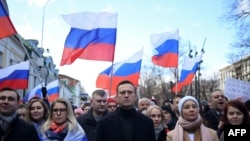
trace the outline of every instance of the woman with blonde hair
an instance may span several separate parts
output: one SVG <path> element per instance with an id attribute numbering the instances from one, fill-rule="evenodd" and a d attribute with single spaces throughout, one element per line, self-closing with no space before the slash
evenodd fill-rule
<path id="1" fill-rule="evenodd" d="M 71 104 L 70 103 L 67 99 L 63 98 L 59 98 L 52 102 L 52 103 L 50 107 L 50 113 L 51 113 L 49 117 L 42 127 L 42 130 L 43 140 L 48 141 L 87 141 L 87 139 L 86 135 L 84 131 L 78 123 L 74 115 Z"/>
<path id="2" fill-rule="evenodd" d="M 199 113 L 199 104 L 197 100 L 192 96 L 183 96 L 185 97 L 181 98 L 178 104 L 178 108 L 180 115 L 179 119 L 178 120 L 174 129 L 167 133 L 167 141 L 219 141 L 216 131 L 207 127 L 204 126 L 202 118 Z"/>
<path id="3" fill-rule="evenodd" d="M 146 116 L 147 116 L 153 120 L 154 126 L 155 131 L 156 141 L 166 141 L 166 136 L 168 131 L 169 131 L 166 124 L 164 120 L 164 114 L 161 108 L 162 107 L 160 107 L 156 105 L 151 105 L 147 108 L 146 112 Z"/>

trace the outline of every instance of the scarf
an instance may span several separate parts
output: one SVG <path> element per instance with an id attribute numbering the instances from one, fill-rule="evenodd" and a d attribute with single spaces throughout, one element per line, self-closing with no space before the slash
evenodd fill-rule
<path id="1" fill-rule="evenodd" d="M 38 134 L 39 138 L 43 138 L 42 137 L 41 127 L 45 121 L 44 120 L 38 124 L 37 122 L 33 122 L 33 124 Z"/>
<path id="2" fill-rule="evenodd" d="M 62 125 L 58 125 L 53 121 L 51 121 L 50 125 L 50 129 L 55 133 L 59 133 L 65 129 L 66 128 L 66 124 L 65 123 Z"/>
<path id="3" fill-rule="evenodd" d="M 173 138 L 173 141 L 190 141 L 188 134 L 188 132 L 193 132 L 194 134 L 194 141 L 210 141 L 212 140 L 210 135 L 206 127 L 203 125 L 201 116 L 199 114 L 196 120 L 191 122 L 187 121 L 181 117 L 179 119 L 176 124 L 175 131 Z"/>
<path id="4" fill-rule="evenodd" d="M 50 125 L 50 129 L 46 131 L 45 130 L 45 135 L 46 135 L 48 139 L 53 140 L 63 141 L 66 136 L 68 132 L 67 124 L 59 125 L 61 126 L 57 125 L 54 121 L 51 121 Z"/>
<path id="5" fill-rule="evenodd" d="M 9 116 L 5 116 L 1 114 L 0 115 L 0 128 L 1 132 L 3 132 L 5 134 L 9 128 L 11 124 L 17 116 L 17 113 L 15 112 Z"/>
<path id="6" fill-rule="evenodd" d="M 161 131 L 164 129 L 163 124 L 158 125 L 160 126 L 154 127 L 156 139 L 157 140 Z"/>

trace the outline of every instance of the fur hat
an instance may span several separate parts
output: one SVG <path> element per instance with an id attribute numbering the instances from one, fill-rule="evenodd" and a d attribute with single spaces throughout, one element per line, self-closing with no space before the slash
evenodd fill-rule
<path id="1" fill-rule="evenodd" d="M 178 104 L 178 109 L 181 116 L 182 116 L 182 110 L 181 110 L 184 104 L 187 100 L 193 100 L 197 105 L 199 111 L 199 104 L 197 100 L 192 96 L 183 96 L 185 97 L 181 98 Z"/>

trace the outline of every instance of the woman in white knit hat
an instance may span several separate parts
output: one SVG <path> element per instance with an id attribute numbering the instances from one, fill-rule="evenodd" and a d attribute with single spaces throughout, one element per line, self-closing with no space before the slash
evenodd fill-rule
<path id="1" fill-rule="evenodd" d="M 207 127 L 204 126 L 202 118 L 199 113 L 199 104 L 197 100 L 194 97 L 190 96 L 186 96 L 182 98 L 181 98 L 178 104 L 178 109 L 180 113 L 180 117 L 176 124 L 175 129 L 167 133 L 167 141 L 219 141 L 216 131 Z"/>

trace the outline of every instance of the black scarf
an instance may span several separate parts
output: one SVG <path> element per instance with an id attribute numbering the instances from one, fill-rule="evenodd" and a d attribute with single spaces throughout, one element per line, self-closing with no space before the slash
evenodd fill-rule
<path id="1" fill-rule="evenodd" d="M 0 115 L 0 129 L 1 133 L 5 134 L 8 130 L 14 120 L 17 116 L 17 113 L 15 112 L 9 116 L 5 116 L 1 114 Z"/>

